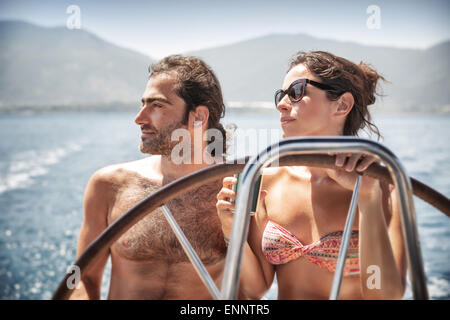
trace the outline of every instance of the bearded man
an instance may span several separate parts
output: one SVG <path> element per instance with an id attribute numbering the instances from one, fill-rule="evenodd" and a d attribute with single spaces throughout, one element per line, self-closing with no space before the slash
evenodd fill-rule
<path id="1" fill-rule="evenodd" d="M 195 141 L 195 130 L 201 130 L 201 137 L 208 130 L 213 129 L 222 133 L 223 147 L 225 143 L 225 131 L 219 121 L 225 112 L 220 84 L 211 69 L 201 59 L 176 55 L 167 57 L 150 67 L 149 79 L 142 97 L 142 107 L 134 120 L 141 130 L 140 151 L 151 155 L 143 159 L 109 166 L 96 171 L 87 184 L 84 200 L 84 217 L 78 241 L 77 256 L 111 224 L 142 199 L 172 181 L 212 164 L 222 157 L 223 148 L 215 148 L 212 152 L 204 152 L 210 141 L 202 139 Z M 108 257 L 111 256 L 111 275 L 108 299 L 210 299 L 211 296 L 192 266 L 166 220 L 161 207 L 148 214 L 119 238 L 103 256 L 82 276 L 80 288 L 73 291 L 71 298 L 99 299 L 101 295 L 101 280 Z M 216 195 L 222 186 L 220 179 L 174 199 L 166 204 L 182 229 L 216 284 L 220 285 L 223 271 L 226 248 L 220 222 L 216 212 Z M 190 146 L 183 156 L 172 150 L 180 143 Z M 173 141 L 173 133 L 177 130 L 184 130 L 183 141 Z M 193 154 L 202 154 L 201 161 L 194 161 Z"/>

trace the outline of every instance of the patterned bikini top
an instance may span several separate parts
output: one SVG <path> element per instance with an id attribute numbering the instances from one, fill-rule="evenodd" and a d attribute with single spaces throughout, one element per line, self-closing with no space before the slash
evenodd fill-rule
<path id="1" fill-rule="evenodd" d="M 272 264 L 284 264 L 288 262 L 304 256 L 309 261 L 333 273 L 335 270 L 343 233 L 342 231 L 334 232 L 326 235 L 319 240 L 309 245 L 304 245 L 299 241 L 297 237 L 281 226 L 269 220 L 266 226 L 263 234 L 262 243 L 262 250 L 267 260 Z M 359 274 L 358 243 L 358 231 L 353 230 L 347 253 L 346 264 L 344 270 L 344 275 L 348 275 Z"/>

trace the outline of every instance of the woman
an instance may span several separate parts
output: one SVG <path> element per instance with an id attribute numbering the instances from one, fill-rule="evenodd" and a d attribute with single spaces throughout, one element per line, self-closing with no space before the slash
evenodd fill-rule
<path id="1" fill-rule="evenodd" d="M 278 285 L 278 299 L 328 299 L 351 196 L 358 171 L 362 171 L 375 161 L 372 157 L 355 154 L 336 154 L 336 164 L 342 170 L 302 167 L 266 168 L 263 173 L 260 197 L 256 213 L 251 219 L 248 240 L 245 245 L 241 277 L 243 290 L 252 298 L 260 298 L 270 287 L 276 274 Z M 306 53 L 300 52 L 293 57 L 283 83 L 283 90 L 278 90 L 275 95 L 275 102 L 280 115 L 283 137 L 358 135 L 358 130 L 367 128 L 379 135 L 378 129 L 371 122 L 368 106 L 375 102 L 377 80 L 384 78 L 363 62 L 357 65 L 345 59 L 326 52 L 316 51 Z M 401 299 L 405 290 L 406 262 L 399 215 L 393 186 L 381 184 L 378 180 L 363 176 L 360 186 L 357 215 L 355 220 L 340 292 L 339 299 Z M 229 238 L 233 216 L 235 193 L 231 190 L 236 178 L 228 177 L 223 180 L 223 187 L 217 196 L 218 201 L 216 205 L 225 237 Z"/>

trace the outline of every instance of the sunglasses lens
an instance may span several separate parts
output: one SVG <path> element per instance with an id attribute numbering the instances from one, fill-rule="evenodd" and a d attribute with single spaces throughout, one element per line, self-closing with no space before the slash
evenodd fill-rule
<path id="1" fill-rule="evenodd" d="M 303 95 L 303 83 L 296 83 L 290 88 L 288 93 L 291 100 L 296 102 L 300 101 Z"/>
<path id="2" fill-rule="evenodd" d="M 279 103 L 283 98 L 285 94 L 282 90 L 278 90 L 275 94 L 275 104 L 276 108 Z"/>
<path id="3" fill-rule="evenodd" d="M 287 93 L 289 98 L 291 102 L 297 102 L 301 100 L 303 96 L 304 90 L 304 85 L 306 85 L 302 82 L 296 82 L 289 87 L 288 92 L 286 92 L 280 89 L 281 90 L 276 91 L 275 96 L 275 102 L 276 108 L 280 102 L 284 97 Z"/>

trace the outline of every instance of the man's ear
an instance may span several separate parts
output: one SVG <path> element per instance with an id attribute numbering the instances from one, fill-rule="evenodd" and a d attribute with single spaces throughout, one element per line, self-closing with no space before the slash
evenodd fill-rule
<path id="1" fill-rule="evenodd" d="M 346 116 L 351 110 L 354 105 L 354 99 L 353 95 L 349 92 L 344 92 L 339 98 L 336 102 L 337 106 L 336 105 L 335 115 L 340 116 Z"/>
<path id="2" fill-rule="evenodd" d="M 206 106 L 200 105 L 195 108 L 195 110 L 191 111 L 189 115 L 189 124 L 193 126 L 193 127 L 200 126 L 205 128 L 208 126 L 209 114 L 209 110 Z"/>

